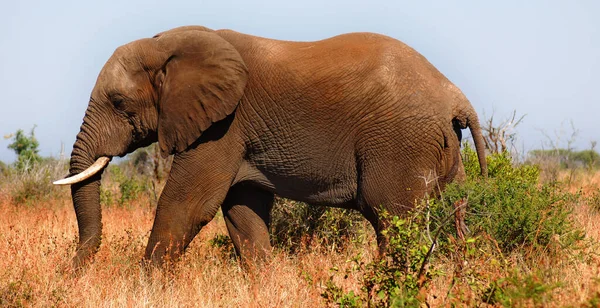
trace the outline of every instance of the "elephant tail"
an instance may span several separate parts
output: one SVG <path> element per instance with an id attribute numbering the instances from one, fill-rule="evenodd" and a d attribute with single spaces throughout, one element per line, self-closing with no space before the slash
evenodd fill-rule
<path id="1" fill-rule="evenodd" d="M 469 128 L 474 142 L 482 176 L 487 178 L 488 174 L 485 152 L 485 142 L 479 120 L 477 114 L 469 101 L 459 89 L 453 84 L 448 82 L 443 85 L 451 94 L 454 98 L 451 103 L 452 109 L 453 120 L 457 121 L 461 129 Z"/>
<path id="2" fill-rule="evenodd" d="M 468 100 L 462 96 L 463 99 L 457 101 L 458 104 L 454 106 L 454 119 L 462 130 L 468 127 L 472 135 L 480 167 L 481 175 L 486 178 L 488 174 L 487 165 L 485 154 L 485 143 L 482 131 L 477 114 Z"/>
<path id="3" fill-rule="evenodd" d="M 474 143 L 479 162 L 482 177 L 487 177 L 488 174 L 487 165 L 485 154 L 485 143 L 479 121 L 477 116 L 474 111 L 471 115 L 467 120 L 466 125 L 469 129 L 473 138 Z"/>

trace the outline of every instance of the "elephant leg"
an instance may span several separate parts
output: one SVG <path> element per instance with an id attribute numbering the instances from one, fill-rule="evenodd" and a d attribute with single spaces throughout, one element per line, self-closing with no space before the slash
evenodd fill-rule
<path id="1" fill-rule="evenodd" d="M 386 224 L 384 220 L 380 216 L 380 208 L 378 208 L 364 204 L 364 202 L 358 202 L 361 203 L 359 207 L 362 214 L 370 223 L 374 229 L 378 246 L 378 252 L 379 257 L 384 256 L 387 250 L 388 240 L 382 232 L 386 228 Z"/>
<path id="2" fill-rule="evenodd" d="M 165 262 L 178 258 L 204 225 L 208 224 L 212 220 L 225 199 L 236 172 L 237 165 L 233 163 L 234 157 L 221 148 L 207 145 L 203 150 L 193 149 L 177 154 L 174 158 L 169 178 L 163 190 L 157 206 L 155 219 L 144 258 L 157 265 L 161 265 Z"/>
<path id="3" fill-rule="evenodd" d="M 222 206 L 224 217 L 229 234 L 233 242 L 236 251 L 245 263 L 257 260 L 264 260 L 271 252 L 268 229 L 270 221 L 270 214 L 274 199 L 273 194 L 244 183 L 240 183 L 231 188 Z"/>
<path id="4" fill-rule="evenodd" d="M 379 252 L 380 257 L 384 255 L 387 249 L 388 239 L 382 232 L 386 229 L 388 225 L 387 220 L 382 215 L 385 211 L 389 217 L 397 216 L 402 217 L 404 216 L 415 207 L 415 203 L 429 193 L 433 191 L 435 183 L 428 182 L 429 180 L 426 175 L 410 175 L 410 167 L 405 163 L 392 160 L 361 164 L 361 169 L 359 175 L 358 196 L 357 200 L 359 209 L 363 215 L 372 225 L 376 233 Z M 386 169 L 386 173 L 381 171 Z"/>
<path id="5" fill-rule="evenodd" d="M 458 183 L 463 183 L 465 182 L 467 178 L 465 168 L 461 158 L 459 157 L 457 164 L 458 164 L 457 171 L 456 175 L 453 180 L 454 181 Z"/>

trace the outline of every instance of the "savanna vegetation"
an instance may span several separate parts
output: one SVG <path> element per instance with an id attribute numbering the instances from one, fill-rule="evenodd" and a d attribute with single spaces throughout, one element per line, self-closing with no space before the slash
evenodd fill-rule
<path id="1" fill-rule="evenodd" d="M 517 159 L 505 145 L 513 136 L 505 131 L 488 129 L 488 146 L 493 152 L 488 156 L 489 176 L 486 180 L 478 176 L 477 156 L 466 142 L 462 152 L 468 179 L 462 184 L 452 184 L 437 198 L 424 199 L 407 217 L 388 217 L 389 225 L 386 235 L 390 244 L 384 258 L 377 258 L 374 232 L 362 216 L 352 211 L 313 206 L 277 198 L 271 226 L 273 257 L 267 263 L 246 269 L 237 261 L 221 213 L 202 230 L 181 260 L 168 272 L 145 272 L 140 263 L 153 221 L 155 207 L 169 170 L 170 160 L 161 158 L 154 146 L 139 150 L 122 160 L 114 161 L 103 175 L 101 197 L 104 227 L 102 245 L 93 263 L 82 272 L 72 272 L 70 264 L 76 245 L 77 226 L 68 188 L 53 186 L 50 182 L 67 174 L 68 161 L 39 157 L 33 129 L 28 135 L 20 131 L 11 136 L 9 146 L 18 156 L 13 164 L 0 164 L 0 306 L 149 306 L 298 307 L 339 306 L 343 307 L 498 306 L 554 307 L 571 306 L 594 307 L 600 305 L 600 161 L 594 145 L 586 151 L 556 148 L 532 151 L 523 159 Z"/>

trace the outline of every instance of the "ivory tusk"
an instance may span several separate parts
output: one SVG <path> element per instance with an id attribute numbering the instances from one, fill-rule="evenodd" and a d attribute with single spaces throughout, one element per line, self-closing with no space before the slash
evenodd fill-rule
<path id="1" fill-rule="evenodd" d="M 107 165 L 110 160 L 110 157 L 100 157 L 89 167 L 85 170 L 77 174 L 67 178 L 59 180 L 53 182 L 54 185 L 69 185 L 77 183 L 85 180 L 89 178 L 101 170 Z"/>

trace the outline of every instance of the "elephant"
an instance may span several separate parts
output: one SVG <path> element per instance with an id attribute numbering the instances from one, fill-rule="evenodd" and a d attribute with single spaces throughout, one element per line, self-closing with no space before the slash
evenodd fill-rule
<path id="1" fill-rule="evenodd" d="M 230 30 L 214 30 L 200 26 L 183 26 L 131 42 L 117 48 L 100 71 L 73 147 L 68 176 L 54 184 L 69 185 L 78 224 L 79 240 L 73 261 L 76 268 L 88 264 L 100 246 L 102 229 L 99 193 L 102 172 L 113 157 L 121 157 L 137 149 L 157 142 L 162 156 L 173 155 L 172 167 L 156 208 L 155 218 L 143 259 L 157 266 L 180 257 L 201 228 L 213 219 L 220 208 L 235 249 L 243 260 L 265 259 L 271 252 L 268 230 L 275 195 L 315 205 L 323 205 L 358 210 L 373 225 L 380 248 L 385 245 L 383 212 L 401 216 L 413 209 L 416 201 L 441 189 L 454 179 L 464 178 L 464 167 L 460 156 L 461 130 L 469 128 L 473 137 L 482 176 L 487 174 L 483 136 L 476 112 L 466 96 L 416 50 L 393 38 L 373 33 L 351 33 L 311 42 L 282 41 L 249 35 Z"/>

